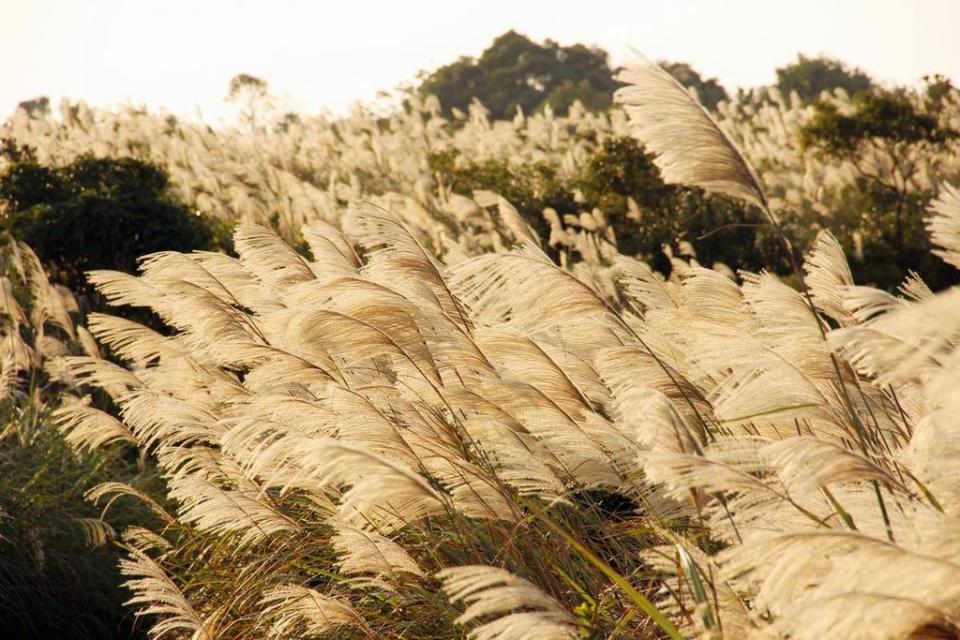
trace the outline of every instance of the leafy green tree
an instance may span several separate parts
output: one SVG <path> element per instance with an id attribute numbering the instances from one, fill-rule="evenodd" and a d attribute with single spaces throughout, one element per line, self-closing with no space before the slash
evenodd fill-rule
<path id="1" fill-rule="evenodd" d="M 478 163 L 473 162 L 457 163 L 458 151 L 452 150 L 433 154 L 428 159 L 431 170 L 451 191 L 468 195 L 477 190 L 488 190 L 498 193 L 509 201 L 545 241 L 549 237 L 550 229 L 542 214 L 543 210 L 548 207 L 561 211 L 573 210 L 576 205 L 570 185 L 562 182 L 552 167 L 541 163 L 513 166 L 503 161 L 491 160 Z"/>
<path id="2" fill-rule="evenodd" d="M 822 56 L 810 58 L 800 54 L 796 62 L 777 69 L 777 87 L 784 96 L 788 96 L 794 90 L 805 103 L 818 99 L 822 91 L 841 87 L 851 96 L 859 92 L 871 89 L 874 85 L 871 77 L 858 68 L 851 68 L 839 61 Z"/>
<path id="3" fill-rule="evenodd" d="M 3 146 L 9 164 L 0 172 L 0 229 L 29 244 L 37 253 L 53 278 L 77 291 L 89 292 L 83 272 L 93 269 L 113 269 L 134 272 L 140 255 L 163 250 L 190 251 L 198 249 L 214 249 L 222 239 L 219 226 L 213 221 L 178 202 L 168 188 L 168 177 L 161 168 L 148 162 L 129 158 L 114 159 L 83 156 L 64 166 L 50 166 L 39 163 L 31 152 L 8 141 Z"/>
<path id="4" fill-rule="evenodd" d="M 888 288 L 895 288 L 910 270 L 918 271 L 932 287 L 939 288 L 954 283 L 957 273 L 931 255 L 929 241 L 924 225 L 927 205 L 933 195 L 917 181 L 921 166 L 920 159 L 956 138 L 959 133 L 940 121 L 936 113 L 936 103 L 928 100 L 920 106 L 905 93 L 876 90 L 859 93 L 854 97 L 850 114 L 841 113 L 833 102 L 815 101 L 813 117 L 801 128 L 800 140 L 803 147 L 832 158 L 849 161 L 859 174 L 857 182 L 848 190 L 836 214 L 838 220 L 851 220 L 852 224 L 845 228 L 830 227 L 841 237 L 859 233 L 863 256 L 862 263 L 853 265 L 863 280 Z M 888 170 L 879 170 L 869 157 L 881 157 Z"/>
<path id="5" fill-rule="evenodd" d="M 464 57 L 429 74 L 421 73 L 421 82 L 417 90 L 421 96 L 436 95 L 448 115 L 453 107 L 465 112 L 474 98 L 479 98 L 494 119 L 512 118 L 518 106 L 526 113 L 534 112 L 548 105 L 558 114 L 565 114 L 573 103 L 578 100 L 590 111 L 603 111 L 612 105 L 612 94 L 620 85 L 612 78 L 614 71 L 609 65 L 607 51 L 579 44 L 564 47 L 549 39 L 539 45 L 523 35 L 511 30 L 495 39 L 479 58 Z M 705 79 L 687 63 L 660 62 L 683 86 L 695 89 L 702 104 L 712 111 L 720 101 L 728 99 L 727 91 L 713 78 Z"/>
<path id="6" fill-rule="evenodd" d="M 939 113 L 943 107 L 943 102 L 951 93 L 955 88 L 950 79 L 938 73 L 925 75 L 922 79 L 924 84 L 923 93 L 926 104 L 932 113 Z"/>
<path id="7" fill-rule="evenodd" d="M 240 105 L 241 110 L 240 115 L 240 121 L 252 131 L 256 131 L 263 127 L 267 118 L 272 110 L 274 101 L 270 94 L 267 82 L 260 78 L 242 72 L 231 79 L 226 101 Z"/>
<path id="8" fill-rule="evenodd" d="M 512 30 L 500 36 L 478 58 L 464 57 L 429 74 L 423 75 L 418 90 L 421 95 L 436 95 L 447 112 L 454 108 L 466 110 L 474 97 L 479 98 L 489 110 L 493 118 L 512 118 L 518 107 L 528 114 L 549 105 L 558 113 L 564 114 L 575 100 L 581 100 L 589 109 L 604 109 L 611 105 L 613 91 L 617 88 L 605 51 L 580 44 L 562 46 L 549 39 L 539 44 Z"/>
<path id="9" fill-rule="evenodd" d="M 662 249 L 665 244 L 674 247 L 685 241 L 694 246 L 699 260 L 706 265 L 721 262 L 734 269 L 757 270 L 766 266 L 774 268 L 781 262 L 775 246 L 765 232 L 766 228 L 755 211 L 731 199 L 707 194 L 700 189 L 664 183 L 651 158 L 633 137 L 610 138 L 590 159 L 577 181 L 576 185 L 590 205 L 600 208 L 615 231 L 620 251 L 625 254 L 638 255 L 662 272 L 669 273 L 670 264 Z M 637 206 L 631 213 L 630 199 Z"/>
<path id="10" fill-rule="evenodd" d="M 730 99 L 726 89 L 714 78 L 705 79 L 687 63 L 679 62 L 660 61 L 659 64 L 682 85 L 695 90 L 701 104 L 709 110 L 715 110 L 718 103 Z"/>
<path id="11" fill-rule="evenodd" d="M 551 231 L 542 214 L 547 206 L 565 214 L 599 207 L 614 230 L 621 253 L 639 256 L 664 273 L 670 273 L 670 262 L 662 249 L 665 244 L 677 248 L 681 242 L 688 241 L 695 247 L 699 258 L 707 266 L 719 261 L 731 267 L 755 270 L 778 265 L 784 274 L 789 270 L 779 251 L 756 212 L 733 200 L 706 194 L 700 189 L 665 184 L 652 160 L 632 137 L 610 138 L 596 151 L 578 175 L 563 181 L 549 166 L 538 164 L 512 166 L 500 161 L 456 163 L 456 152 L 435 153 L 430 159 L 431 169 L 453 192 L 468 194 L 475 190 L 491 190 L 505 197 L 533 227 L 546 245 Z M 582 198 L 574 198 L 578 191 Z"/>

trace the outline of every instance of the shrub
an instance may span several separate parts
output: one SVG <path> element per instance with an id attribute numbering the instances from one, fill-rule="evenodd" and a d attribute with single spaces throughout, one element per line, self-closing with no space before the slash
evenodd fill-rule
<path id="1" fill-rule="evenodd" d="M 757 270 L 765 266 L 781 271 L 789 265 L 777 261 L 778 254 L 757 211 L 725 197 L 706 194 L 701 189 L 665 184 L 651 157 L 633 138 L 615 137 L 607 140 L 590 159 L 576 183 L 582 192 L 588 205 L 600 208 L 615 231 L 620 251 L 625 254 L 637 256 L 664 273 L 670 274 L 670 264 L 662 249 L 664 245 L 676 248 L 688 241 L 695 249 L 699 261 L 708 266 L 720 261 L 733 269 Z M 631 215 L 630 199 L 636 204 L 638 210 Z"/>
<path id="2" fill-rule="evenodd" d="M 434 153 L 429 159 L 431 169 L 454 192 L 468 194 L 475 190 L 491 190 L 509 201 L 536 231 L 545 245 L 550 238 L 550 228 L 543 216 L 544 209 L 550 207 L 563 214 L 600 208 L 613 231 L 620 252 L 639 257 L 663 273 L 670 274 L 670 262 L 663 249 L 665 245 L 675 249 L 688 241 L 699 258 L 706 265 L 721 262 L 734 269 L 756 270 L 770 265 L 782 273 L 790 267 L 782 259 L 756 211 L 728 198 L 705 194 L 701 189 L 665 184 L 651 158 L 633 138 L 613 137 L 606 140 L 591 156 L 578 174 L 568 179 L 558 177 L 556 170 L 542 163 L 511 165 L 503 161 L 459 162 L 457 152 Z"/>
<path id="3" fill-rule="evenodd" d="M 224 230 L 205 216 L 189 210 L 175 199 L 168 189 L 168 177 L 161 168 L 149 162 L 130 158 L 111 159 L 83 156 L 64 166 L 41 165 L 30 153 L 15 153 L 0 175 L 0 202 L 6 210 L 0 221 L 0 228 L 33 247 L 54 279 L 78 291 L 87 291 L 84 271 L 108 268 L 131 272 L 135 271 L 138 258 L 144 254 L 165 250 L 185 251 L 218 248 L 224 239 Z"/>

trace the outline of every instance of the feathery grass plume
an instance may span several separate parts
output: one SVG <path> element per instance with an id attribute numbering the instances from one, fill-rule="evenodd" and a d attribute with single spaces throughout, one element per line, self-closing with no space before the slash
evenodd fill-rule
<path id="1" fill-rule="evenodd" d="M 139 442 L 147 450 L 159 445 L 176 446 L 199 442 L 216 443 L 218 438 L 226 429 L 216 421 L 218 417 L 205 408 L 194 403 L 145 389 L 140 389 L 124 395 L 118 399 L 124 421 L 128 424 Z"/>
<path id="2" fill-rule="evenodd" d="M 81 518 L 76 520 L 82 531 L 87 544 L 92 548 L 101 547 L 115 540 L 117 536 L 113 528 L 106 522 L 98 518 Z"/>
<path id="3" fill-rule="evenodd" d="M 938 247 L 933 252 L 951 265 L 960 268 L 960 191 L 952 185 L 944 184 L 943 190 L 937 200 L 933 201 L 930 207 L 931 215 L 928 219 L 926 225 L 933 244 Z"/>
<path id="4" fill-rule="evenodd" d="M 103 344 L 109 347 L 110 351 L 137 368 L 143 368 L 164 356 L 178 353 L 171 340 L 151 329 L 140 324 L 120 317 L 99 313 L 91 313 L 87 319 L 87 326 L 94 337 Z"/>
<path id="5" fill-rule="evenodd" d="M 2 128 L 57 160 L 93 148 L 104 156 L 148 152 L 170 166 L 172 183 L 193 208 L 244 221 L 236 236 L 240 256 L 158 253 L 143 260 L 141 277 L 97 271 L 91 278 L 111 302 L 151 308 L 168 327 L 155 333 L 125 321 L 94 316 L 91 330 L 104 347 L 62 338 L 56 300 L 36 312 L 7 303 L 19 328 L 42 318 L 43 336 L 4 333 L 4 362 L 38 363 L 67 347 L 86 356 L 61 367 L 80 381 L 112 391 L 123 423 L 172 489 L 173 516 L 153 502 L 164 537 L 130 530 L 127 545 L 148 552 L 212 635 L 307 637 L 312 629 L 329 635 L 451 639 L 466 634 L 434 575 L 450 567 L 477 567 L 461 587 L 474 637 L 652 637 L 720 633 L 727 637 L 856 635 L 907 637 L 954 630 L 960 489 L 960 404 L 955 293 L 934 293 L 914 276 L 894 295 L 855 286 L 838 242 L 815 232 L 858 186 L 856 166 L 801 154 L 796 136 L 810 114 L 782 97 L 722 106 L 715 121 L 661 70 L 642 60 L 624 75 L 633 85 L 620 93 L 630 113 L 535 113 L 507 123 L 490 122 L 479 105 L 456 128 L 417 101 L 385 117 L 362 110 L 337 120 L 319 118 L 247 135 L 165 120 L 149 113 L 67 110 L 63 122 L 21 114 Z M 692 246 L 670 249 L 668 278 L 613 250 L 627 239 L 583 191 L 544 213 L 559 266 L 545 256 L 527 222 L 539 212 L 488 193 L 451 194 L 448 175 L 425 176 L 440 150 L 461 164 L 506 166 L 512 178 L 535 166 L 564 188 L 575 184 L 606 142 L 629 134 L 631 120 L 668 180 L 703 187 L 782 214 L 801 245 L 813 247 L 804 272 L 809 301 L 771 274 L 743 273 L 741 280 L 698 266 Z M 906 193 L 913 199 L 956 173 L 956 154 L 938 150 L 922 157 Z M 78 447 L 119 437 L 118 426 L 96 414 L 74 428 Z M 955 254 L 949 211 L 930 222 L 939 247 Z M 138 491 L 115 482 L 90 493 L 102 501 Z M 884 178 L 896 169 L 871 149 L 862 160 Z M 307 259 L 279 240 L 300 235 L 311 248 Z M 956 92 L 943 101 L 942 119 L 957 119 Z M 652 214 L 628 199 L 629 224 Z M 861 228 L 836 236 L 856 247 Z M 769 200 L 750 166 L 763 167 Z M 853 106 L 843 95 L 832 96 L 840 110 Z M 103 363 L 115 354 L 129 369 Z"/>
<path id="6" fill-rule="evenodd" d="M 338 554 L 338 564 L 341 572 L 347 576 L 368 576 L 391 583 L 397 583 L 406 576 L 424 577 L 423 572 L 412 557 L 407 553 L 401 545 L 378 533 L 367 529 L 359 528 L 342 523 L 332 522 L 336 532 L 330 543 Z"/>
<path id="7" fill-rule="evenodd" d="M 818 234 L 813 249 L 805 261 L 806 283 L 809 287 L 811 297 L 818 310 L 830 317 L 843 326 L 848 326 L 857 322 L 843 303 L 846 287 L 854 286 L 853 278 L 839 242 L 827 231 L 823 231 Z"/>
<path id="8" fill-rule="evenodd" d="M 684 87 L 658 65 L 636 52 L 635 56 L 617 76 L 617 80 L 627 85 L 616 92 L 615 99 L 628 113 L 632 132 L 656 157 L 655 161 L 665 182 L 695 186 L 743 200 L 762 209 L 776 224 L 759 179 L 750 164 L 727 134 L 722 131 L 713 118 Z"/>
<path id="9" fill-rule="evenodd" d="M 856 637 L 904 637 L 919 632 L 925 624 L 943 622 L 956 626 L 957 566 L 951 559 L 930 555 L 928 551 L 912 552 L 888 541 L 875 539 L 858 532 L 810 531 L 777 536 L 724 552 L 721 559 L 724 573 L 741 581 L 747 573 L 757 589 L 755 607 L 770 612 L 776 621 L 770 631 L 783 633 L 792 628 L 800 637 L 811 637 L 806 630 L 825 628 L 820 620 L 827 619 L 834 625 L 849 627 L 851 617 L 860 621 Z M 884 616 L 867 617 L 877 609 L 872 606 L 849 609 L 847 605 L 868 603 L 857 599 L 862 595 L 894 603 L 905 598 L 927 613 L 920 620 L 915 617 L 916 612 L 903 619 Z M 810 554 L 815 548 L 818 561 L 811 561 Z M 889 629 L 897 629 L 901 633 L 891 635 Z"/>
<path id="10" fill-rule="evenodd" d="M 536 233 L 522 217 L 513 205 L 501 195 L 488 191 L 475 191 L 472 196 L 479 206 L 483 207 L 496 205 L 501 220 L 514 237 L 516 241 L 530 244 L 538 248 L 542 248 L 540 240 Z"/>
<path id="11" fill-rule="evenodd" d="M 231 291 L 227 288 L 223 282 L 212 273 L 199 261 L 187 255 L 172 251 L 164 251 L 143 256 L 139 262 L 140 278 L 146 282 L 156 284 L 172 282 L 187 282 L 209 292 L 224 301 L 232 304 L 237 302 Z"/>
<path id="12" fill-rule="evenodd" d="M 209 640 L 215 637 L 208 625 L 192 607 L 183 593 L 153 560 L 143 552 L 134 549 L 130 550 L 130 558 L 121 560 L 121 573 L 129 578 L 125 585 L 135 594 L 126 604 L 133 605 L 142 605 L 137 614 L 157 616 L 155 623 L 150 628 L 151 637 L 160 638 L 171 633 L 188 633 L 190 640 Z"/>
<path id="13" fill-rule="evenodd" d="M 309 247 L 313 259 L 314 269 L 319 271 L 320 275 L 327 277 L 356 275 L 357 271 L 361 265 L 361 260 L 353 247 L 338 228 L 321 220 L 313 220 L 302 227 L 303 236 Z"/>
<path id="14" fill-rule="evenodd" d="M 64 297 L 50 281 L 43 267 L 39 258 L 30 247 L 23 243 L 17 243 L 19 254 L 33 301 L 32 310 L 34 326 L 41 327 L 46 321 L 64 331 L 71 338 L 75 338 L 75 324 L 68 312 Z M 71 306 L 76 306 L 74 302 Z"/>
<path id="15" fill-rule="evenodd" d="M 91 488 L 86 493 L 84 497 L 92 503 L 97 504 L 104 498 L 111 497 L 103 508 L 104 514 L 117 498 L 124 495 L 134 497 L 142 502 L 166 524 L 172 524 L 176 519 L 164 509 L 155 499 L 143 492 L 127 484 L 119 482 L 105 482 Z"/>
<path id="16" fill-rule="evenodd" d="M 845 295 L 845 303 L 861 320 L 858 326 L 841 329 L 830 334 L 830 342 L 845 352 L 851 363 L 868 375 L 875 377 L 878 384 L 903 383 L 923 378 L 938 370 L 955 356 L 960 332 L 960 289 L 950 289 L 928 299 L 912 304 L 877 291 L 865 295 L 862 287 Z"/>
<path id="17" fill-rule="evenodd" d="M 316 278 L 309 262 L 273 233 L 258 225 L 242 222 L 234 231 L 234 245 L 243 265 L 264 282 L 273 285 L 310 281 Z"/>
<path id="18" fill-rule="evenodd" d="M 469 605 L 457 620 L 461 625 L 498 614 L 497 618 L 470 629 L 469 638 L 476 640 L 570 640 L 578 637 L 577 619 L 557 601 L 528 581 L 518 577 L 505 570 L 488 566 L 462 566 L 447 568 L 437 573 L 437 577 L 443 581 L 443 588 L 452 603 L 463 602 Z M 523 608 L 530 611 L 509 613 Z"/>
<path id="19" fill-rule="evenodd" d="M 243 545 L 260 542 L 277 533 L 298 530 L 297 524 L 268 503 L 266 498 L 255 493 L 235 490 L 224 490 L 195 476 L 172 482 L 169 496 L 180 503 L 180 517 L 183 521 L 193 523 L 201 530 L 220 533 L 239 532 L 239 545 Z"/>
<path id="20" fill-rule="evenodd" d="M 150 550 L 156 550 L 165 551 L 171 549 L 173 545 L 160 535 L 148 529 L 137 526 L 133 526 L 123 530 L 121 536 L 124 542 L 132 547 L 144 553 Z"/>
<path id="21" fill-rule="evenodd" d="M 85 403 L 79 399 L 66 398 L 52 416 L 67 441 L 78 450 L 85 449 L 91 451 L 118 442 L 137 442 L 134 436 L 124 424 L 109 414 Z"/>
<path id="22" fill-rule="evenodd" d="M 411 298 L 441 309 L 446 316 L 469 331 L 470 325 L 465 309 L 448 287 L 443 269 L 399 220 L 384 210 L 369 203 L 358 203 L 352 207 L 345 224 L 350 233 L 369 254 L 365 271 L 375 282 L 382 278 L 403 287 L 400 291 Z"/>
<path id="23" fill-rule="evenodd" d="M 326 596 L 312 589 L 293 585 L 276 586 L 264 593 L 261 603 L 265 606 L 263 616 L 269 623 L 268 638 L 283 638 L 304 636 L 313 637 L 343 627 L 351 627 L 364 631 L 367 637 L 376 637 L 375 633 L 368 627 L 362 617 L 345 599 Z"/>
<path id="24" fill-rule="evenodd" d="M 96 270 L 87 272 L 87 279 L 108 302 L 116 307 L 124 305 L 143 308 L 152 308 L 163 316 L 160 306 L 161 295 L 157 288 L 142 279 L 127 273 L 105 270 Z"/>
<path id="25" fill-rule="evenodd" d="M 809 436 L 798 436 L 794 438 L 787 438 L 764 446 L 760 451 L 760 456 L 777 469 L 786 486 L 799 485 L 801 492 L 806 488 L 831 484 L 867 480 L 879 480 L 885 485 L 904 489 L 903 484 L 886 470 L 879 467 L 875 462 L 856 452 L 848 450 L 833 443 Z"/>
<path id="26" fill-rule="evenodd" d="M 352 526 L 377 528 L 384 533 L 397 530 L 419 519 L 445 510 L 443 497 L 422 477 L 409 468 L 394 463 L 365 449 L 329 438 L 308 438 L 292 434 L 279 439 L 261 451 L 251 463 L 251 471 L 256 472 L 276 467 L 266 478 L 266 486 L 282 486 L 288 482 L 289 474 L 279 465 L 287 465 L 316 482 L 317 489 L 347 487 L 341 494 L 339 513 L 343 522 Z"/>

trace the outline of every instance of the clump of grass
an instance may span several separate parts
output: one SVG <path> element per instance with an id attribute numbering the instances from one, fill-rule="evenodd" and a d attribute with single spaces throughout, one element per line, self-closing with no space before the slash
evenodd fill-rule
<path id="1" fill-rule="evenodd" d="M 75 388 L 59 376 L 56 360 L 67 353 L 80 353 L 94 342 L 77 322 L 76 306 L 70 293 L 51 285 L 30 248 L 7 240 L 0 251 L 0 381 L 0 579 L 0 618 L 8 635 L 20 638 L 132 638 L 144 636 L 145 630 L 123 603 L 128 596 L 118 569 L 120 550 L 114 546 L 114 526 L 123 527 L 144 519 L 144 513 L 137 509 L 120 510 L 109 522 L 102 520 L 98 509 L 84 499 L 85 491 L 109 478 L 135 478 L 142 475 L 136 451 L 129 447 L 90 451 L 80 456 L 57 429 L 54 414 L 65 402 L 80 402 Z"/>

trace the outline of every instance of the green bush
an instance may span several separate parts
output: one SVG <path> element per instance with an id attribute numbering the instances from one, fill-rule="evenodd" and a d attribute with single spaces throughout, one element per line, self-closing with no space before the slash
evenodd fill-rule
<path id="1" fill-rule="evenodd" d="M 143 626 L 123 603 L 132 596 L 121 584 L 123 580 L 117 567 L 122 552 L 110 542 L 93 549 L 82 531 L 81 518 L 98 518 L 99 510 L 84 500 L 83 493 L 99 482 L 127 477 L 136 472 L 136 452 L 129 448 L 92 454 L 81 460 L 50 425 L 49 411 L 43 410 L 37 415 L 36 433 L 23 443 L 13 435 L 0 440 L 0 570 L 0 618 L 3 622 L 4 637 L 39 640 L 49 638 L 75 639 L 98 638 L 105 640 L 145 637 Z M 124 510 L 113 509 L 110 520 L 117 528 L 143 520 L 146 514 L 133 512 L 125 503 Z"/>
<path id="2" fill-rule="evenodd" d="M 9 163 L 0 174 L 0 204 L 6 210 L 0 219 L 0 228 L 33 247 L 53 279 L 81 292 L 87 292 L 84 272 L 93 269 L 110 269 L 134 272 L 140 255 L 163 250 L 187 251 L 222 248 L 229 231 L 206 216 L 189 210 L 170 193 L 167 176 L 163 169 L 152 163 L 130 158 L 96 158 L 87 154 L 64 166 L 41 165 L 29 151 L 6 144 L 5 149 Z"/>
<path id="3" fill-rule="evenodd" d="M 843 244 L 850 255 L 862 254 L 850 263 L 854 276 L 859 281 L 890 290 L 895 289 L 911 271 L 916 271 L 934 291 L 957 283 L 957 271 L 931 254 L 932 247 L 925 226 L 928 205 L 934 193 L 918 184 L 919 166 L 915 157 L 941 149 L 959 133 L 941 122 L 936 115 L 937 102 L 931 98 L 924 106 L 917 106 L 903 92 L 865 91 L 854 96 L 852 114 L 843 114 L 832 102 L 818 101 L 813 104 L 813 115 L 800 131 L 800 143 L 804 149 L 837 160 L 848 161 L 858 174 L 856 182 L 842 194 L 830 220 L 824 222 Z M 871 154 L 884 158 L 895 171 L 883 173 L 873 168 L 867 159 Z"/>
<path id="4" fill-rule="evenodd" d="M 481 163 L 458 163 L 456 152 L 437 153 L 430 157 L 430 168 L 454 192 L 469 194 L 475 190 L 491 190 L 505 197 L 531 225 L 546 244 L 551 231 L 543 216 L 543 210 L 549 206 L 562 214 L 600 208 L 615 233 L 621 253 L 639 256 L 664 273 L 670 273 L 670 263 L 662 248 L 666 245 L 675 247 L 687 240 L 695 247 L 699 259 L 707 266 L 719 261 L 733 268 L 757 269 L 782 262 L 781 272 L 788 272 L 788 265 L 767 232 L 758 213 L 733 200 L 706 194 L 700 189 L 665 184 L 651 159 L 633 138 L 619 137 L 606 140 L 576 177 L 562 180 L 551 167 L 541 164 L 512 166 L 502 161 L 488 161 Z M 639 218 L 632 216 L 629 199 L 633 199 L 640 211 Z M 582 197 L 578 203 L 574 194 L 579 191 Z"/>
<path id="5" fill-rule="evenodd" d="M 771 265 L 777 265 L 782 258 L 774 245 L 758 212 L 732 199 L 706 194 L 701 189 L 665 184 L 651 158 L 633 138 L 618 137 L 607 140 L 588 162 L 576 184 L 585 197 L 587 206 L 600 208 L 615 231 L 621 253 L 640 256 L 658 270 L 669 273 L 670 264 L 662 249 L 665 244 L 676 248 L 682 241 L 690 242 L 696 250 L 698 259 L 706 266 L 720 261 L 732 268 L 755 270 Z M 630 219 L 629 198 L 639 206 L 639 219 Z"/>
<path id="6" fill-rule="evenodd" d="M 569 185 L 561 181 L 553 168 L 544 163 L 513 166 L 504 161 L 490 160 L 478 163 L 470 162 L 458 164 L 458 151 L 451 150 L 430 155 L 428 160 L 431 171 L 453 192 L 470 195 L 474 190 L 489 190 L 497 193 L 509 201 L 545 241 L 549 237 L 550 229 L 542 214 L 545 208 L 550 207 L 562 212 L 571 211 L 577 206 Z"/>

